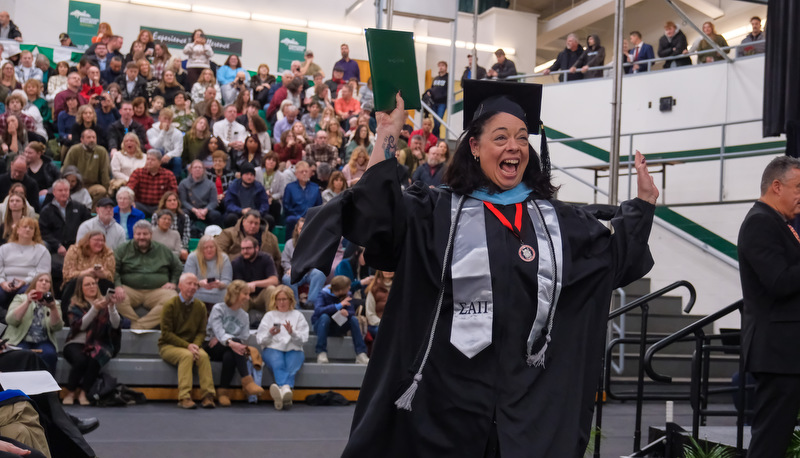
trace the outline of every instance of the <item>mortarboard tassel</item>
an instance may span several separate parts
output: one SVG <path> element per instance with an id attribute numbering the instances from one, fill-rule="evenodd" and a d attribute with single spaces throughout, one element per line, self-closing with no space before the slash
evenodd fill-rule
<path id="1" fill-rule="evenodd" d="M 544 124 L 540 122 L 540 152 L 541 170 L 544 175 L 549 176 L 551 170 L 551 166 L 547 141 Z"/>

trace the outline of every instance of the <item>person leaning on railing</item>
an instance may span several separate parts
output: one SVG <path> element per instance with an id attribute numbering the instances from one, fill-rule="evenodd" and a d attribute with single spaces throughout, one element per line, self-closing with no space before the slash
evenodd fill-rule
<path id="1" fill-rule="evenodd" d="M 722 55 L 714 51 L 712 46 L 703 38 L 695 50 L 698 52 L 698 63 L 708 63 L 725 59 Z M 721 48 L 725 48 L 729 46 L 725 38 L 721 35 L 717 35 L 714 25 L 710 22 L 704 22 L 702 28 L 703 32 L 717 44 Z M 725 53 L 728 54 L 730 50 L 725 50 Z M 709 52 L 702 52 L 710 50 Z"/>

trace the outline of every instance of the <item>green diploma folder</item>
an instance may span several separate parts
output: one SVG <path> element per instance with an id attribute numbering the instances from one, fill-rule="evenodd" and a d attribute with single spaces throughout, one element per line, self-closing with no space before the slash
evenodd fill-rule
<path id="1" fill-rule="evenodd" d="M 380 29 L 366 29 L 365 33 L 373 87 L 375 111 L 392 111 L 396 106 L 395 94 L 400 90 L 406 109 L 421 109 L 420 97 L 413 34 L 409 32 L 396 31 Z"/>

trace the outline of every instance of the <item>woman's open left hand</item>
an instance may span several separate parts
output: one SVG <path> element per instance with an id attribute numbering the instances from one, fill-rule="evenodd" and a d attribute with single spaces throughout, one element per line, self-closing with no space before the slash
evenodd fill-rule
<path id="1" fill-rule="evenodd" d="M 656 204 L 659 196 L 659 192 L 655 185 L 653 177 L 649 173 L 644 155 L 637 150 L 635 154 L 635 168 L 637 172 L 637 183 L 638 191 L 637 196 L 641 199 L 646 201 L 654 205 Z"/>

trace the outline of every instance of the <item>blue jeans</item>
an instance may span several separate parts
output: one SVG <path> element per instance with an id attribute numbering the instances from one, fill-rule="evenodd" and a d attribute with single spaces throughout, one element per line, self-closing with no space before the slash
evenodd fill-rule
<path id="1" fill-rule="evenodd" d="M 372 336 L 372 337 L 374 340 L 377 336 L 379 326 L 374 326 L 368 325 L 367 327 L 368 331 Z"/>
<path id="2" fill-rule="evenodd" d="M 181 183 L 183 173 L 182 166 L 182 162 L 180 157 L 176 157 L 170 159 L 166 164 L 162 163 L 162 168 L 165 168 L 171 171 L 175 175 L 177 183 Z"/>
<path id="3" fill-rule="evenodd" d="M 347 322 L 343 326 L 339 326 L 328 314 L 322 314 L 314 325 L 317 336 L 317 343 L 315 349 L 316 353 L 327 352 L 327 336 L 344 336 L 347 331 L 351 331 L 355 351 L 356 355 L 362 353 L 366 353 L 366 345 L 360 330 L 358 320 L 355 316 L 350 315 Z"/>
<path id="4" fill-rule="evenodd" d="M 432 107 L 438 116 L 443 119 L 447 106 L 445 102 L 440 104 L 436 104 Z M 440 134 L 440 125 L 439 121 L 434 118 L 434 123 L 433 134 L 440 138 L 446 138 Z"/>
<path id="5" fill-rule="evenodd" d="M 38 356 L 42 359 L 46 366 L 48 371 L 55 376 L 55 374 L 58 356 L 55 346 L 49 340 L 38 343 L 25 342 L 24 340 L 17 344 L 18 347 L 29 350 L 39 349 L 41 352 Z"/>
<path id="6" fill-rule="evenodd" d="M 265 348 L 262 352 L 262 357 L 264 361 L 271 370 L 276 384 L 280 386 L 287 385 L 294 389 L 295 381 L 295 376 L 302 366 L 305 358 L 304 353 L 296 350 L 290 351 L 282 351 L 270 348 Z"/>
<path id="7" fill-rule="evenodd" d="M 317 269 L 313 269 L 302 278 L 298 283 L 292 284 L 291 282 L 290 275 L 284 275 L 282 281 L 283 284 L 291 287 L 294 293 L 296 300 L 296 308 L 300 310 L 299 298 L 299 294 L 298 290 L 300 286 L 307 284 L 309 285 L 308 302 L 314 304 L 315 301 L 326 280 L 326 275 Z"/>

